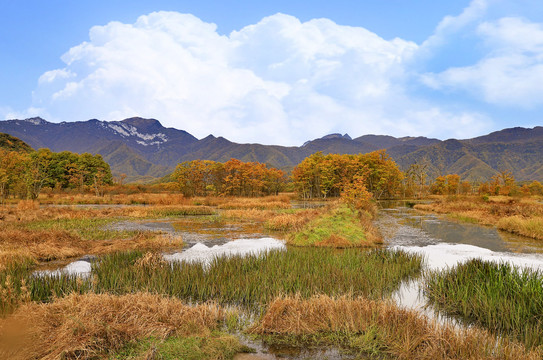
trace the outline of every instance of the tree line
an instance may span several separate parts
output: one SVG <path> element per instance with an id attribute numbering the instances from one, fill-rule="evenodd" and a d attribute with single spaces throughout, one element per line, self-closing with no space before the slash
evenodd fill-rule
<path id="1" fill-rule="evenodd" d="M 112 176 L 109 164 L 104 161 L 101 155 L 94 155 L 87 153 L 79 154 L 66 151 L 56 153 L 46 149 L 41 149 L 27 153 L 0 149 L 0 201 L 10 196 L 32 199 L 36 199 L 43 188 L 52 188 L 57 189 L 76 188 L 81 190 L 92 189 L 98 195 L 103 195 L 104 186 L 112 184 Z"/>
<path id="2" fill-rule="evenodd" d="M 233 158 L 225 163 L 207 160 L 196 160 L 179 163 L 171 176 L 178 185 L 180 191 L 186 196 L 226 195 L 233 196 L 246 196 L 250 197 L 277 194 L 283 189 L 286 182 L 286 174 L 281 170 L 269 167 L 263 163 L 255 162 L 244 162 Z"/>

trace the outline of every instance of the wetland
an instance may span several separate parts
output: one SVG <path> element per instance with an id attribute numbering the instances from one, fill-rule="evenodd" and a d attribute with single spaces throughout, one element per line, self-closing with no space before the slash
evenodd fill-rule
<path id="1" fill-rule="evenodd" d="M 138 358 L 155 347 L 166 358 L 170 348 L 186 349 L 188 343 L 196 344 L 203 338 L 214 346 L 208 349 L 200 343 L 197 347 L 205 352 L 199 358 L 305 359 L 310 358 L 346 359 L 357 358 L 433 358 L 446 354 L 452 358 L 465 358 L 475 354 L 487 359 L 497 352 L 503 358 L 538 358 L 541 354 L 540 339 L 518 335 L 518 330 L 492 324 L 440 301 L 439 291 L 446 278 L 455 279 L 458 266 L 477 258 L 485 264 L 512 264 L 505 272 L 514 273 L 527 269 L 537 283 L 543 261 L 543 246 L 536 240 L 499 231 L 492 227 L 459 221 L 414 209 L 401 202 L 379 202 L 372 221 L 382 236 L 373 246 L 301 246 L 289 241 L 294 231 L 318 233 L 312 226 L 330 210 L 330 202 L 300 202 L 278 197 L 259 201 L 241 199 L 227 203 L 222 200 L 157 207 L 119 206 L 42 207 L 11 213 L 20 220 L 2 226 L 13 234 L 56 232 L 73 243 L 81 243 L 75 252 L 48 260 L 48 256 L 22 253 L 19 262 L 7 263 L 0 274 L 3 294 L 4 331 L 11 318 L 29 322 L 33 313 L 53 311 L 55 307 L 82 307 L 111 302 L 125 311 L 124 305 L 115 302 L 133 295 L 132 302 L 172 302 L 169 306 L 210 306 L 218 312 L 214 320 L 193 333 L 174 330 L 175 326 L 159 320 L 153 329 L 130 338 L 119 325 L 118 341 L 110 344 L 80 343 L 77 349 L 64 348 L 65 353 L 90 358 Z M 522 316 L 531 316 L 535 321 L 531 329 L 539 330 L 541 313 L 531 311 L 513 320 L 522 321 Z M 105 330 L 78 313 L 83 324 L 99 334 Z M 194 319 L 183 319 L 178 327 L 189 326 Z M 468 303 L 470 299 L 459 299 L 457 304 Z M 54 356 L 54 348 L 42 356 Z M 504 307 L 493 310 L 498 315 Z"/>

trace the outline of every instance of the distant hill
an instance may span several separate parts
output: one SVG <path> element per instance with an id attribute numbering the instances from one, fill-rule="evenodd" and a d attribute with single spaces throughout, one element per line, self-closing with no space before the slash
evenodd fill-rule
<path id="1" fill-rule="evenodd" d="M 502 170 L 511 170 L 518 180 L 543 180 L 543 127 L 506 129 L 471 139 L 460 140 L 452 139 L 444 141 L 423 137 L 404 137 L 398 138 L 386 135 L 365 135 L 353 139 L 347 134 L 330 134 L 318 139 L 311 140 L 298 147 L 235 143 L 224 138 L 211 135 L 199 140 L 186 131 L 163 127 L 158 120 L 134 117 L 120 121 L 107 122 L 94 119 L 88 121 L 52 123 L 40 118 L 0 121 L 0 131 L 18 137 L 34 148 L 46 147 L 54 151 L 63 151 L 100 153 L 110 165 L 114 174 L 126 173 L 128 181 L 145 181 L 166 175 L 172 171 L 179 162 L 201 159 L 225 162 L 234 157 L 243 161 L 256 161 L 289 171 L 306 157 L 316 152 L 350 154 L 365 153 L 385 148 L 404 171 L 413 163 L 426 163 L 430 178 L 451 173 L 458 173 L 465 180 L 485 180 Z"/>
<path id="2" fill-rule="evenodd" d="M 5 133 L 0 133 L 0 149 L 10 151 L 14 151 L 28 153 L 34 150 L 27 144 L 21 140 L 15 137 Z"/>

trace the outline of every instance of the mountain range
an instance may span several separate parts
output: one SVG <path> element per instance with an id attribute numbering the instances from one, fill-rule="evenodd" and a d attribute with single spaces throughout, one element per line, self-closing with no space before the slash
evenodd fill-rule
<path id="1" fill-rule="evenodd" d="M 224 138 L 210 135 L 200 140 L 185 131 L 162 126 L 158 120 L 135 117 L 119 121 L 102 121 L 95 119 L 86 121 L 53 123 L 38 117 L 21 120 L 10 120 L 0 121 L 0 132 L 17 137 L 36 149 L 45 147 L 57 152 L 66 150 L 79 153 L 100 153 L 110 165 L 114 174 L 126 173 L 128 181 L 147 181 L 169 174 L 179 162 L 202 159 L 225 162 L 234 157 L 243 161 L 256 161 L 289 171 L 306 157 L 316 152 L 349 154 L 364 153 L 385 149 L 404 171 L 413 163 L 423 164 L 430 178 L 456 172 L 463 179 L 475 181 L 488 179 L 499 171 L 511 170 L 518 181 L 543 180 L 543 127 L 506 129 L 471 139 L 458 140 L 454 139 L 442 140 L 423 137 L 395 137 L 384 135 L 368 135 L 352 138 L 348 135 L 332 134 L 306 142 L 301 146 L 283 146 L 235 143 Z"/>

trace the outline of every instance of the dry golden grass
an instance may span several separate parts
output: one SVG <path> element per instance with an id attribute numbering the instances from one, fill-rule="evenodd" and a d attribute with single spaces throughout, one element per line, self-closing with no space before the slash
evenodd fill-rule
<path id="1" fill-rule="evenodd" d="M 276 211 L 272 210 L 265 210 L 253 208 L 246 209 L 226 210 L 221 212 L 221 217 L 229 219 L 239 219 L 261 221 L 265 221 L 271 217 L 276 216 Z"/>
<path id="2" fill-rule="evenodd" d="M 213 209 L 206 206 L 184 205 L 152 205 L 150 206 L 108 207 L 98 208 L 65 206 L 59 207 L 44 206 L 27 208 L 25 207 L 8 207 L 0 208 L 0 224 L 28 222 L 46 220 L 71 219 L 98 218 L 125 217 L 141 218 L 192 215 L 201 215 L 214 213 Z"/>
<path id="3" fill-rule="evenodd" d="M 270 218 L 266 223 L 266 228 L 272 230 L 283 231 L 287 231 L 291 230 L 296 231 L 302 229 L 307 223 L 321 214 L 321 211 L 314 209 L 307 210 L 303 210 L 293 213 L 276 215 Z"/>
<path id="4" fill-rule="evenodd" d="M 112 194 L 104 196 L 95 196 L 94 194 L 86 193 L 69 194 L 69 193 L 56 194 L 50 193 L 40 195 L 38 199 L 40 203 L 45 204 L 104 204 L 127 205 L 135 204 L 158 205 L 186 205 L 191 204 L 191 199 L 185 197 L 181 194 L 172 192 L 166 193 L 151 193 L 138 192 L 131 194 Z"/>
<path id="5" fill-rule="evenodd" d="M 92 359 L 105 357 L 107 353 L 120 349 L 129 342 L 149 337 L 164 338 L 171 336 L 208 336 L 212 330 L 217 328 L 226 313 L 220 308 L 212 304 L 201 305 L 192 307 L 185 305 L 179 300 L 146 293 L 138 293 L 120 296 L 90 294 L 84 295 L 73 294 L 48 304 L 31 303 L 20 307 L 15 313 L 0 322 L 0 359 Z"/>
<path id="6" fill-rule="evenodd" d="M 0 231 L 0 270 L 16 259 L 39 261 L 61 260 L 88 254 L 94 254 L 99 255 L 119 251 L 143 249 L 154 250 L 182 247 L 182 237 L 146 232 L 139 233 L 127 239 L 93 240 L 84 240 L 79 236 L 64 230 L 40 230 L 10 229 L 6 228 Z"/>
<path id="7" fill-rule="evenodd" d="M 341 297 L 336 299 L 326 296 L 317 296 L 304 301 L 299 297 L 285 297 L 274 300 L 260 321 L 250 330 L 254 333 L 278 338 L 283 337 L 301 336 L 305 340 L 312 338 L 322 344 L 328 342 L 326 335 L 337 334 L 327 338 L 339 340 L 344 344 L 361 352 L 388 358 L 401 359 L 541 359 L 543 352 L 526 350 L 522 345 L 503 339 L 496 339 L 486 332 L 475 328 L 460 330 L 447 325 L 437 325 L 414 311 L 402 309 L 391 303 L 373 301 L 362 298 Z"/>
<path id="8" fill-rule="evenodd" d="M 502 230 L 521 235 L 537 239 L 543 239 L 543 217 L 531 218 L 524 218 L 520 216 L 511 216 L 499 219 L 496 225 L 500 230 Z"/>
<path id="9" fill-rule="evenodd" d="M 543 240 L 543 204 L 531 199 L 524 199 L 501 196 L 491 197 L 486 201 L 477 196 L 465 196 L 452 198 L 444 197 L 436 198 L 434 202 L 430 204 L 421 204 L 415 205 L 415 209 L 423 211 L 429 211 L 441 214 L 447 214 L 456 219 L 488 225 L 495 226 L 502 230 L 534 238 Z"/>
<path id="10" fill-rule="evenodd" d="M 217 206 L 220 209 L 259 209 L 263 210 L 268 209 L 286 209 L 291 208 L 290 201 L 290 197 L 283 195 L 276 196 L 271 196 L 256 198 L 229 198 L 229 201 L 223 203 Z"/>

